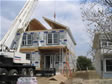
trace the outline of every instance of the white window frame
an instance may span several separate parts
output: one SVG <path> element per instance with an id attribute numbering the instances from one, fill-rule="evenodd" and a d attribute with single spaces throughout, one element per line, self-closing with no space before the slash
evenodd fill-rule
<path id="1" fill-rule="evenodd" d="M 28 34 L 27 36 L 27 45 L 32 45 L 32 38 L 32 34 Z M 28 38 L 28 35 L 30 35 L 31 37 L 31 39 Z M 31 42 L 31 44 L 28 43 L 29 39 Z"/>
<path id="2" fill-rule="evenodd" d="M 26 35 L 25 36 L 26 36 L 25 39 L 22 40 L 22 45 L 25 46 L 30 46 L 34 43 L 32 43 L 33 39 L 32 40 L 32 34 L 28 34 Z M 29 39 L 28 40 L 28 35 L 30 35 L 31 35 L 31 39 L 29 40 L 31 40 L 31 44 L 28 43 Z M 24 34 L 23 36 L 24 38 Z M 23 43 L 24 41 L 24 45 Z"/>
<path id="3" fill-rule="evenodd" d="M 101 48 L 105 48 L 111 46 L 112 46 L 112 45 L 109 44 L 110 42 L 112 44 L 112 42 L 105 40 L 107 39 L 103 39 L 101 40 Z M 103 45 L 103 43 L 105 41 L 106 42 L 107 45 Z M 104 40 L 104 41 L 103 41 L 102 40 Z"/>
<path id="4" fill-rule="evenodd" d="M 59 33 L 48 33 L 47 36 L 47 45 L 58 45 L 59 43 L 59 37 Z M 48 43 L 48 38 L 49 40 L 48 35 L 49 34 L 53 35 L 52 36 L 51 41 L 52 39 L 52 43 Z M 54 43 L 54 38 L 55 40 L 54 35 L 57 34 L 57 38 L 56 38 L 58 41 L 57 43 Z"/>
<path id="5" fill-rule="evenodd" d="M 22 46 L 26 46 L 26 43 L 27 35 L 23 35 L 22 44 Z M 24 45 L 23 43 L 24 41 Z M 25 37 L 25 38 L 24 39 L 24 37 Z"/>
<path id="6" fill-rule="evenodd" d="M 107 71 L 106 67 L 107 65 L 106 64 L 106 60 L 112 60 L 112 58 L 105 58 L 103 64 L 104 68 L 104 72 L 109 73 L 111 72 L 112 74 L 112 71 Z"/>

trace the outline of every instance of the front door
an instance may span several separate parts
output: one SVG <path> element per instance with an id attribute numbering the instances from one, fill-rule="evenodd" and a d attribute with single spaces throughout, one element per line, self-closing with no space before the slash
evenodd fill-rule
<path id="1" fill-rule="evenodd" d="M 48 69 L 50 68 L 50 56 L 45 56 L 45 68 Z"/>

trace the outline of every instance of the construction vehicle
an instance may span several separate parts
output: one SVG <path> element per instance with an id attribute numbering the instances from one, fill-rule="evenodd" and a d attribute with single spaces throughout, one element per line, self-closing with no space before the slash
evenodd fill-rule
<path id="1" fill-rule="evenodd" d="M 19 52 L 19 51 L 21 44 L 23 33 L 26 29 L 29 23 L 30 18 L 32 14 L 32 12 L 33 12 L 38 0 L 27 0 L 23 8 L 15 19 L 11 27 L 0 42 L 0 75 L 26 75 L 33 76 L 34 74 L 35 66 L 33 66 L 30 64 L 31 60 L 27 60 L 26 58 L 26 54 L 22 53 Z M 12 49 L 10 48 L 15 37 L 18 31 L 20 34 L 21 32 L 20 37 L 18 41 L 18 48 L 14 50 L 10 50 Z"/>
<path id="2" fill-rule="evenodd" d="M 55 69 L 47 70 L 36 70 L 36 66 L 33 66 L 31 63 L 31 59 L 28 60 L 25 53 L 20 53 L 20 49 L 23 36 L 23 34 L 26 30 L 28 26 L 30 21 L 29 21 L 32 14 L 34 10 L 34 9 L 36 6 L 38 0 L 27 0 L 23 8 L 15 19 L 11 27 L 0 42 L 0 77 L 2 77 L 2 79 L 0 81 L 6 80 L 8 81 L 12 80 L 10 78 L 17 80 L 18 77 L 23 76 L 34 76 L 36 74 L 40 74 L 45 75 L 47 72 L 47 74 L 51 74 L 55 75 L 56 73 Z M 18 43 L 15 45 L 19 46 L 15 49 L 11 49 L 11 45 L 14 43 L 14 39 L 17 33 L 20 33 L 20 38 L 19 36 Z M 8 76 L 10 77 L 7 77 Z"/>

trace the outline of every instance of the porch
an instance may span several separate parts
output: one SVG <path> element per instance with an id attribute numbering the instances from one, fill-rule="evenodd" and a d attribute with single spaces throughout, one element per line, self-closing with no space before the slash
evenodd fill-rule
<path id="1" fill-rule="evenodd" d="M 62 46 L 52 46 L 50 47 L 39 47 L 40 57 L 41 55 L 40 65 L 41 69 L 47 69 L 54 68 L 57 70 L 55 71 L 59 71 L 63 69 L 64 65 L 64 64 L 66 61 L 66 51 L 65 53 L 66 47 Z"/>

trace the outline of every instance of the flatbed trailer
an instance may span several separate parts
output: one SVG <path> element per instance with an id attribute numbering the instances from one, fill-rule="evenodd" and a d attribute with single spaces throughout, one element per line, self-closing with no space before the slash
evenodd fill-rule
<path id="1" fill-rule="evenodd" d="M 41 76 L 49 76 L 56 75 L 56 69 L 55 68 L 51 68 L 49 69 L 37 70 L 35 70 L 35 73 L 36 75 L 41 74 Z"/>

